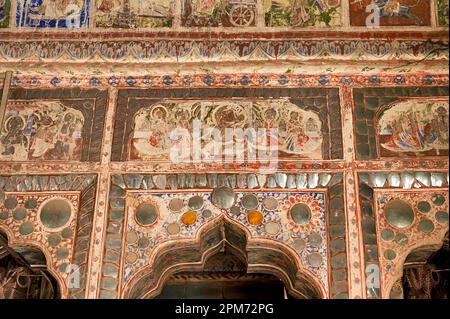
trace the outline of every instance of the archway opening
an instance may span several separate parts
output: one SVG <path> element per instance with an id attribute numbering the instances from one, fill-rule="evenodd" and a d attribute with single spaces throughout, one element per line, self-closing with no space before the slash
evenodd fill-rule
<path id="1" fill-rule="evenodd" d="M 251 239 L 250 235 L 240 224 L 223 217 L 213 221 L 206 227 L 201 230 L 198 239 L 181 243 L 169 243 L 166 247 L 161 247 L 155 252 L 153 261 L 139 272 L 132 277 L 124 288 L 122 297 L 126 299 L 156 298 L 163 299 L 201 298 L 224 299 L 283 299 L 287 298 L 318 299 L 325 298 L 325 294 L 315 278 L 303 268 L 292 250 L 288 247 L 276 241 L 262 241 Z"/>
<path id="2" fill-rule="evenodd" d="M 39 250 L 33 247 L 25 246 L 21 246 L 12 248 L 8 245 L 8 241 L 6 235 L 0 232 L 0 299 L 59 299 L 61 296 L 61 292 L 55 278 L 51 275 L 47 269 L 47 261 L 44 254 Z"/>
<path id="3" fill-rule="evenodd" d="M 154 299 L 249 299 L 280 300 L 285 299 L 287 295 L 284 283 L 277 277 L 271 274 L 257 273 L 247 273 L 247 263 L 231 246 L 227 245 L 223 249 L 207 259 L 202 271 L 187 271 L 174 274 L 166 281 L 160 295 Z"/>
<path id="4" fill-rule="evenodd" d="M 418 299 L 448 299 L 449 283 L 449 257 L 448 232 L 442 246 L 427 246 L 421 247 L 411 252 L 407 257 L 404 266 L 404 271 L 403 276 L 394 286 L 391 292 L 391 298 Z"/>

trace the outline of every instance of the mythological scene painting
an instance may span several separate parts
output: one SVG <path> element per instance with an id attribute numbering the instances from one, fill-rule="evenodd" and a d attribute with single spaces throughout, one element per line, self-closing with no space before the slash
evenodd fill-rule
<path id="1" fill-rule="evenodd" d="M 273 27 L 306 27 L 319 26 L 324 27 L 341 26 L 341 0 L 264 0 L 264 7 L 266 26 Z"/>
<path id="2" fill-rule="evenodd" d="M 431 26 L 431 0 L 350 0 L 350 24 L 353 26 L 366 26 L 377 27 L 375 18 L 375 12 L 379 11 L 380 15 L 379 26 Z"/>
<path id="3" fill-rule="evenodd" d="M 14 104 L 9 106 L 7 110 L 5 124 L 0 136 L 0 161 L 58 160 L 81 160 L 81 151 L 83 146 L 82 133 L 84 123 L 84 119 L 83 115 L 80 111 L 68 108 L 59 102 L 41 102 L 33 104 Z"/>
<path id="4" fill-rule="evenodd" d="M 18 0 L 16 15 L 16 26 L 20 27 L 49 28 L 83 28 L 88 27 L 90 14 L 90 4 L 91 0 Z"/>
<path id="5" fill-rule="evenodd" d="M 310 111 L 305 111 L 287 101 L 281 100 L 274 102 L 201 102 L 167 103 L 157 104 L 143 109 L 135 115 L 135 126 L 131 141 L 131 159 L 140 160 L 154 160 L 159 159 L 168 160 L 170 152 L 175 148 L 181 150 L 192 144 L 189 136 L 177 136 L 173 134 L 176 128 L 186 129 L 192 134 L 194 128 L 192 123 L 196 119 L 201 120 L 203 130 L 212 127 L 219 129 L 223 138 L 222 153 L 225 157 L 227 149 L 233 151 L 233 146 L 229 147 L 225 146 L 226 128 L 241 129 L 254 128 L 258 135 L 251 147 L 258 150 L 268 150 L 270 145 L 277 145 L 280 158 L 296 158 L 323 159 L 322 144 L 323 146 L 322 125 L 318 115 Z M 249 142 L 243 137 L 234 137 L 233 142 L 237 145 Z M 278 134 L 271 133 L 270 129 L 278 129 Z M 267 129 L 265 133 L 259 132 L 263 127 Z M 206 141 L 204 146 L 211 141 Z"/>
<path id="6" fill-rule="evenodd" d="M 182 0 L 182 25 L 189 27 L 248 27 L 256 25 L 256 0 Z"/>
<path id="7" fill-rule="evenodd" d="M 171 27 L 173 23 L 174 15 L 174 0 L 149 0 L 145 1 L 135 0 L 96 0 L 97 12 L 96 23 L 98 27 L 129 28 L 148 28 Z"/>
<path id="8" fill-rule="evenodd" d="M 428 101 L 412 99 L 396 103 L 381 113 L 378 123 L 379 141 L 379 147 L 381 156 L 387 157 L 398 156 L 435 156 L 442 155 L 447 156 L 449 147 L 449 105 L 448 100 L 436 101 Z"/>
<path id="9" fill-rule="evenodd" d="M 448 26 L 449 24 L 449 0 L 436 0 L 438 20 L 438 25 L 443 26 Z"/>
<path id="10" fill-rule="evenodd" d="M 11 1 L 9 0 L 0 0 L 0 28 L 5 28 L 9 26 L 9 17 L 11 5 Z"/>

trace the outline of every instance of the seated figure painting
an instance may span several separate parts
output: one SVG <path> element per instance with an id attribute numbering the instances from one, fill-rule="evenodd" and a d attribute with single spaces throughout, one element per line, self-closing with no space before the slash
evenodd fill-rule
<path id="1" fill-rule="evenodd" d="M 84 118 L 81 112 L 67 107 L 58 102 L 41 102 L 34 104 L 15 104 L 8 106 L 5 121 L 0 136 L 0 160 L 5 161 L 67 160 L 72 160 L 76 161 L 81 160 L 81 151 L 83 143 L 82 134 L 84 123 Z"/>

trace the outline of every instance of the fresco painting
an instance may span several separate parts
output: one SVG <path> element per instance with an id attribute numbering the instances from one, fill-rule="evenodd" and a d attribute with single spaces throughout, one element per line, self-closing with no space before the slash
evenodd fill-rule
<path id="1" fill-rule="evenodd" d="M 5 28 L 9 26 L 9 16 L 10 12 L 11 4 L 10 0 L 0 0 L 0 28 Z"/>
<path id="2" fill-rule="evenodd" d="M 88 27 L 90 15 L 90 0 L 19 0 L 17 5 L 16 18 L 16 26 L 21 27 L 48 28 L 83 28 Z"/>
<path id="3" fill-rule="evenodd" d="M 170 27 L 173 25 L 174 9 L 174 0 L 151 0 L 147 1 L 131 0 L 97 0 L 97 17 L 96 23 L 98 27 L 129 28 L 149 28 Z"/>
<path id="4" fill-rule="evenodd" d="M 182 25 L 189 27 L 248 27 L 256 25 L 256 0 L 183 0 L 182 5 Z"/>
<path id="5" fill-rule="evenodd" d="M 341 26 L 341 5 L 340 0 L 264 0 L 264 7 L 266 26 L 273 27 L 324 27 Z"/>
<path id="6" fill-rule="evenodd" d="M 366 13 L 366 8 L 371 5 L 374 5 L 379 8 L 381 18 L 380 19 L 380 26 L 431 26 L 431 1 L 427 0 L 356 0 L 350 0 L 350 25 L 355 26 L 367 26 L 367 19 L 373 10 L 369 10 L 369 13 Z"/>
<path id="7" fill-rule="evenodd" d="M 437 7 L 437 11 L 438 25 L 441 26 L 449 26 L 449 0 L 437 0 L 437 4 L 436 2 Z"/>
<path id="8" fill-rule="evenodd" d="M 280 157 L 289 158 L 299 158 L 322 159 L 323 155 L 322 149 L 323 137 L 321 132 L 322 124 L 318 115 L 313 112 L 303 110 L 288 101 L 282 100 L 275 102 L 198 102 L 168 103 L 158 104 L 144 109 L 137 113 L 135 120 L 135 128 L 131 142 L 132 149 L 130 158 L 137 160 L 168 160 L 172 148 L 181 149 L 191 145 L 191 140 L 189 136 L 184 136 L 174 139 L 171 133 L 177 128 L 187 129 L 189 133 L 193 131 L 193 120 L 198 119 L 203 123 L 203 129 L 210 127 L 217 127 L 221 132 L 224 140 L 226 135 L 226 128 L 239 128 L 244 129 L 253 128 L 257 131 L 261 128 L 266 128 L 267 137 L 272 145 L 277 144 L 280 152 Z M 251 145 L 256 149 L 261 150 L 268 145 L 262 136 L 258 136 L 257 145 Z M 278 129 L 278 136 L 271 135 L 270 129 Z M 237 144 L 246 142 L 237 138 L 233 141 Z M 222 148 L 224 152 L 228 149 L 224 143 Z"/>
<path id="9" fill-rule="evenodd" d="M 399 156 L 430 155 L 448 155 L 449 143 L 449 133 L 448 124 L 449 106 L 448 101 L 424 101 L 413 99 L 396 103 L 382 113 L 379 119 L 378 126 L 380 154 L 385 157 Z"/>
<path id="10" fill-rule="evenodd" d="M 5 124 L 0 136 L 0 161 L 51 160 L 81 160 L 81 152 L 83 144 L 82 135 L 84 120 L 82 113 L 79 111 L 71 109 L 58 102 L 42 102 L 34 104 L 20 104 L 10 105 L 7 109 Z"/>

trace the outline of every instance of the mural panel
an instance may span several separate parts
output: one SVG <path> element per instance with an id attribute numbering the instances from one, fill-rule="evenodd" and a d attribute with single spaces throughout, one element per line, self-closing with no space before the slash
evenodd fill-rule
<path id="1" fill-rule="evenodd" d="M 246 159 L 249 149 L 263 150 L 268 145 L 278 145 L 278 159 L 287 161 L 295 159 L 337 159 L 342 157 L 342 143 L 337 136 L 341 136 L 340 116 L 340 102 L 337 89 L 287 89 L 282 91 L 269 89 L 248 91 L 244 89 L 227 90 L 211 89 L 137 90 L 119 90 L 118 110 L 114 135 L 112 159 L 116 161 L 138 160 L 168 162 L 172 161 L 169 155 L 173 148 L 182 150 L 184 146 L 189 147 L 193 141 L 193 122 L 196 118 L 201 121 L 200 131 L 205 132 L 207 128 L 218 128 L 223 141 L 226 141 L 226 129 L 242 129 L 255 128 L 258 138 L 255 146 L 246 142 L 244 147 Z M 189 134 L 187 138 L 173 135 L 173 128 L 186 129 Z M 222 142 L 222 163 L 227 161 L 227 151 L 231 149 L 230 145 Z M 204 141 L 212 150 L 214 143 L 212 137 Z M 265 139 L 257 130 L 267 128 Z M 270 128 L 278 129 L 278 136 L 270 134 Z M 239 137 L 232 140 L 235 146 L 242 141 Z M 188 91 L 191 101 L 183 98 Z M 221 164 L 217 160 L 217 169 Z"/>
<path id="2" fill-rule="evenodd" d="M 227 128 L 240 128 L 244 130 L 250 128 L 257 130 L 261 128 L 278 129 L 278 136 L 268 136 L 278 145 L 279 156 L 284 157 L 306 158 L 311 159 L 323 159 L 322 147 L 323 143 L 322 124 L 317 114 L 310 111 L 304 111 L 288 101 L 282 100 L 270 102 L 201 102 L 171 103 L 158 104 L 144 109 L 137 113 L 135 120 L 135 128 L 131 143 L 131 160 L 142 160 L 157 159 L 168 160 L 171 149 L 178 148 L 191 147 L 192 139 L 183 139 L 174 140 L 170 134 L 177 128 L 182 128 L 192 132 L 193 128 L 192 123 L 194 119 L 201 120 L 203 131 L 210 127 L 218 128 L 225 138 Z M 266 144 L 259 143 L 264 137 L 258 136 L 258 145 L 248 145 L 257 151 L 265 150 Z M 234 142 L 238 144 L 246 144 L 244 136 L 235 138 Z M 229 150 L 225 141 L 219 147 L 225 150 Z M 203 147 L 210 141 L 202 141 Z M 222 154 L 225 156 L 234 154 Z"/>
<path id="3" fill-rule="evenodd" d="M 356 153 L 357 159 L 372 159 L 386 157 L 427 156 L 447 156 L 448 152 L 448 116 L 448 87 L 416 87 L 394 88 L 383 87 L 379 88 L 354 89 Z"/>
<path id="4" fill-rule="evenodd" d="M 437 0 L 437 5 L 438 25 L 440 26 L 448 26 L 449 24 L 449 0 Z"/>
<path id="5" fill-rule="evenodd" d="M 10 92 L 10 98 L 6 110 L 5 122 L 0 134 L 0 161 L 90 161 L 94 162 L 99 161 L 100 157 L 107 93 L 96 89 L 86 90 L 56 89 L 29 90 L 13 89 Z"/>
<path id="6" fill-rule="evenodd" d="M 0 28 L 5 28 L 9 26 L 9 19 L 11 4 L 11 0 L 0 0 Z"/>
<path id="7" fill-rule="evenodd" d="M 248 27 L 256 25 L 256 0 L 182 0 L 182 25 L 189 27 Z"/>
<path id="8" fill-rule="evenodd" d="M 16 15 L 16 26 L 20 27 L 47 28 L 83 28 L 88 27 L 90 15 L 90 4 L 91 0 L 18 0 Z"/>
<path id="9" fill-rule="evenodd" d="M 7 110 L 4 127 L 0 135 L 0 160 L 6 161 L 9 160 L 24 161 L 31 160 L 81 160 L 81 152 L 83 145 L 82 132 L 85 121 L 81 112 L 73 109 L 68 108 L 62 104 L 57 102 L 42 102 L 34 104 L 24 104 L 10 105 Z"/>
<path id="10" fill-rule="evenodd" d="M 404 155 L 448 155 L 449 142 L 448 119 L 449 107 L 448 100 L 437 101 L 423 100 L 409 100 L 395 103 L 380 114 L 377 126 L 379 143 L 380 155 L 384 157 Z"/>
<path id="11" fill-rule="evenodd" d="M 289 26 L 296 27 L 310 27 L 314 26 L 319 27 L 341 26 L 341 5 L 340 0 L 264 0 L 264 7 L 266 26 L 273 27 Z"/>
<path id="12" fill-rule="evenodd" d="M 97 12 L 96 23 L 98 27 L 129 28 L 147 28 L 170 27 L 173 25 L 175 0 L 151 0 L 147 1 L 133 0 L 96 0 Z"/>
<path id="13" fill-rule="evenodd" d="M 369 16 L 374 14 L 376 12 L 375 8 L 380 11 L 380 26 L 431 26 L 431 1 L 427 0 L 355 0 L 350 2 L 350 24 L 353 26 L 367 26 L 366 21 L 368 18 L 372 20 Z M 373 3 L 376 6 L 372 9 L 369 9 L 369 13 L 366 13 L 366 8 Z"/>

